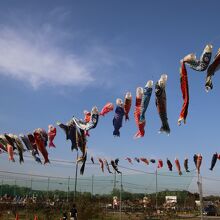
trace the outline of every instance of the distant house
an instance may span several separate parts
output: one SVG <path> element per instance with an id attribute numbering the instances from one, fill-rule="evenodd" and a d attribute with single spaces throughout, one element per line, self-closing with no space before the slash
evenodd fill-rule
<path id="1" fill-rule="evenodd" d="M 164 208 L 171 209 L 169 208 L 174 209 L 176 208 L 177 199 L 177 196 L 165 196 L 165 199 Z"/>
<path id="2" fill-rule="evenodd" d="M 201 200 L 195 200 L 195 203 L 198 208 L 201 204 L 200 201 Z"/>
<path id="3" fill-rule="evenodd" d="M 165 200 L 166 204 L 172 204 L 170 203 L 174 204 L 172 203 L 177 203 L 177 196 L 165 196 Z"/>

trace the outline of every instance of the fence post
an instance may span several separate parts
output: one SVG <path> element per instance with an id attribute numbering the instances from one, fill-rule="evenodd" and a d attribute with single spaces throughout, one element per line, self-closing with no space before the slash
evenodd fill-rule
<path id="1" fill-rule="evenodd" d="M 74 202 L 76 199 L 76 195 L 77 183 L 78 169 L 78 160 L 77 162 L 78 158 L 78 152 L 77 150 L 76 163 L 75 176 L 75 184 L 74 197 Z"/>
<path id="2" fill-rule="evenodd" d="M 114 183 L 113 190 L 116 189 L 116 170 L 114 173 Z"/>
<path id="3" fill-rule="evenodd" d="M 92 175 L 92 186 L 91 197 L 93 197 L 93 190 L 94 184 L 93 186 L 94 182 L 94 175 Z"/>
<path id="4" fill-rule="evenodd" d="M 122 219 L 122 186 L 123 188 L 122 181 L 122 172 L 121 175 L 121 179 L 120 183 L 121 181 L 120 192 L 120 220 Z"/>
<path id="5" fill-rule="evenodd" d="M 3 195 L 3 180 L 2 178 L 1 185 L 1 198 Z"/>
<path id="6" fill-rule="evenodd" d="M 157 174 L 157 167 L 156 169 L 156 173 L 155 171 L 156 177 L 156 212 L 158 208 L 158 202 L 157 197 L 158 191 L 158 187 Z"/>
<path id="7" fill-rule="evenodd" d="M 199 193 L 200 199 L 200 208 L 201 220 L 203 220 L 203 201 L 202 186 L 202 178 L 200 174 L 199 173 L 198 171 L 198 180 L 197 181 Z"/>
<path id="8" fill-rule="evenodd" d="M 48 181 L 47 192 L 47 196 L 49 200 L 49 190 L 50 178 L 48 176 Z"/>
<path id="9" fill-rule="evenodd" d="M 16 195 L 16 179 L 15 179 L 14 192 L 14 198 Z"/>
<path id="10" fill-rule="evenodd" d="M 32 175 L 30 180 L 31 184 L 30 189 L 30 194 L 32 194 Z"/>
<path id="11" fill-rule="evenodd" d="M 67 196 L 67 202 L 69 202 L 69 189 L 70 179 L 70 175 L 68 178 L 68 183 Z"/>

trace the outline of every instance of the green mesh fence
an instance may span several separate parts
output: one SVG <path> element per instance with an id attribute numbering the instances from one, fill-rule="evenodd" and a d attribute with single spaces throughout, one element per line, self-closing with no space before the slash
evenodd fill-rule
<path id="1" fill-rule="evenodd" d="M 76 185 L 76 192 L 88 192 L 92 194 L 107 194 L 111 193 L 114 188 L 122 189 L 131 193 L 153 193 L 157 191 L 171 190 L 189 190 L 189 187 L 192 182 L 193 178 L 195 177 L 195 173 L 191 172 L 190 175 L 184 174 L 180 176 L 175 172 L 167 172 L 143 173 L 126 174 L 126 172 L 122 172 L 122 174 L 112 173 L 114 174 L 106 174 L 102 176 L 94 175 L 89 176 L 85 176 L 77 175 L 77 181 L 72 177 L 58 177 L 42 175 L 38 175 L 16 172 L 0 171 L 0 185 L 6 185 L 17 186 L 29 188 L 29 192 L 30 191 L 38 190 L 48 192 L 57 190 L 66 192 L 70 192 L 75 190 L 75 183 Z"/>

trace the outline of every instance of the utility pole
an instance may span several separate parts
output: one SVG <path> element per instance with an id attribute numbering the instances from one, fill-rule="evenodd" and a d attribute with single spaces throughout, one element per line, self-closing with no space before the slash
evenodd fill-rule
<path id="1" fill-rule="evenodd" d="M 198 177 L 197 175 L 198 179 L 197 181 L 198 187 L 200 198 L 200 208 L 201 220 L 203 220 L 203 199 L 202 184 L 202 178 L 199 173 L 198 171 Z"/>
<path id="2" fill-rule="evenodd" d="M 49 200 L 49 190 L 50 178 L 48 176 L 48 181 L 47 192 L 47 196 Z"/>
<path id="3" fill-rule="evenodd" d="M 122 219 L 122 191 L 123 187 L 122 182 L 122 172 L 121 175 L 121 181 L 120 194 L 120 220 Z"/>
<path id="4" fill-rule="evenodd" d="M 114 181 L 113 190 L 116 189 L 116 170 L 114 173 Z"/>
<path id="5" fill-rule="evenodd" d="M 16 195 L 16 179 L 15 179 L 14 192 L 14 198 Z"/>
<path id="6" fill-rule="evenodd" d="M 78 152 L 77 150 L 76 163 L 75 176 L 75 184 L 74 197 L 74 202 L 76 199 L 76 195 L 77 183 L 78 169 L 78 160 L 77 162 L 78 158 Z"/>
<path id="7" fill-rule="evenodd" d="M 93 197 L 93 193 L 94 187 L 93 189 L 94 185 L 94 175 L 92 175 L 92 186 L 91 193 L 91 197 Z"/>
<path id="8" fill-rule="evenodd" d="M 1 198 L 3 195 L 3 180 L 2 178 L 1 185 Z"/>
<path id="9" fill-rule="evenodd" d="M 70 179 L 70 175 L 68 178 L 68 182 L 67 195 L 67 202 L 69 202 L 69 189 Z"/>
<path id="10" fill-rule="evenodd" d="M 30 179 L 31 184 L 30 189 L 30 194 L 32 194 L 32 175 L 31 177 L 31 181 Z"/>
<path id="11" fill-rule="evenodd" d="M 158 187 L 157 174 L 157 167 L 156 169 L 156 173 L 155 171 L 156 177 L 156 212 L 158 208 L 157 193 L 158 195 Z"/>

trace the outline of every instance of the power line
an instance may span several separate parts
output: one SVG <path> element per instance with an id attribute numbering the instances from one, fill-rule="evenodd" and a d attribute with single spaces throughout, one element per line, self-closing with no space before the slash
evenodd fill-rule
<path id="1" fill-rule="evenodd" d="M 10 174 L 26 175 L 31 176 L 42 177 L 47 178 L 45 177 L 54 178 L 68 179 L 69 178 L 58 176 L 53 176 L 34 174 L 29 174 L 25 173 L 13 172 L 8 171 L 0 170 L 0 172 L 4 172 Z M 194 178 L 197 176 L 195 175 L 181 175 L 183 176 L 176 175 L 172 175 L 174 174 L 178 174 L 179 173 L 174 171 L 172 174 L 171 174 L 167 174 L 167 172 L 161 173 L 156 174 L 159 176 L 161 176 L 175 178 Z M 75 161 L 71 161 L 67 160 L 57 159 L 52 158 L 49 160 L 55 162 L 55 164 L 60 165 L 64 165 L 64 166 L 72 164 L 73 165 L 77 164 L 76 163 Z M 138 169 L 136 169 L 120 165 L 117 166 L 128 171 L 133 171 L 139 173 L 151 175 L 155 175 L 155 172 L 149 172 Z M 204 176 L 203 175 L 203 179 L 220 182 L 220 179 L 212 178 Z M 87 162 L 86 165 L 92 165 L 99 166 L 99 163 L 95 163 Z M 32 158 L 32 157 L 28 155 L 24 155 L 24 157 L 28 158 Z M 195 172 L 196 170 L 197 169 L 192 169 L 191 172 Z M 29 161 L 34 162 L 33 160 L 29 160 Z M 101 181 L 107 181 L 105 180 L 98 180 Z M 125 176 L 130 174 L 124 174 Z M 129 175 L 133 175 L 135 174 L 131 174 Z M 72 178 L 70 179 L 74 179 L 76 178 Z M 85 177 L 84 180 L 86 181 Z"/>
<path id="2" fill-rule="evenodd" d="M 76 163 L 77 162 L 73 161 L 58 159 L 50 158 L 50 161 L 57 163 L 55 164 L 64 165 L 68 165 L 72 164 L 75 165 Z M 155 175 L 155 173 L 153 172 L 149 172 L 137 169 L 127 167 L 120 165 L 118 165 L 119 168 L 123 168 L 123 169 L 132 171 L 145 174 Z M 180 177 L 182 176 L 175 176 L 166 174 L 158 173 L 159 176 L 165 176 L 176 177 Z M 99 163 L 94 163 L 94 164 L 90 162 L 86 162 L 86 165 L 94 165 L 99 166 Z M 26 158 L 32 158 L 32 156 L 26 155 L 23 156 Z M 192 178 L 196 176 L 190 176 L 186 175 L 188 176 L 183 176 L 183 177 L 187 177 Z M 29 160 L 29 161 L 34 162 L 33 160 Z M 190 171 L 196 171 L 194 170 L 196 169 L 192 170 Z M 172 172 L 175 173 L 179 173 L 177 172 Z"/>

